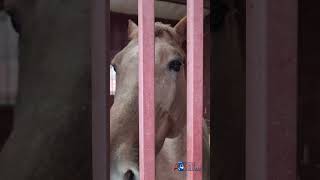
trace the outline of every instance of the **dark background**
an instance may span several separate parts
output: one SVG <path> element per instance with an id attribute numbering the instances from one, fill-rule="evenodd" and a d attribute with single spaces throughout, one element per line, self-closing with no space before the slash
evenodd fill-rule
<path id="1" fill-rule="evenodd" d="M 299 152 L 298 156 L 299 162 L 299 171 L 302 180 L 316 180 L 320 179 L 320 53 L 320 44 L 319 46 L 320 38 L 320 26 L 319 22 L 320 16 L 319 11 L 320 3 L 319 1 L 305 0 L 299 0 L 299 40 L 298 47 L 299 45 L 298 76 L 298 125 Z"/>

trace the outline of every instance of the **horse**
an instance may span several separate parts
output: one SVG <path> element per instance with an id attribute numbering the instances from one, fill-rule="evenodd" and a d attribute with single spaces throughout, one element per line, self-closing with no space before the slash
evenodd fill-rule
<path id="1" fill-rule="evenodd" d="M 188 174 L 186 171 L 178 171 L 174 168 L 177 162 L 186 161 L 186 79 L 185 74 L 186 54 L 184 48 L 184 44 L 186 40 L 186 30 L 187 18 L 183 17 L 174 27 L 157 21 L 155 24 L 155 92 L 155 141 L 156 163 L 156 179 L 175 180 L 185 179 Z M 112 180 L 124 179 L 127 180 L 139 180 L 139 133 L 138 110 L 138 59 L 139 55 L 138 46 L 138 25 L 129 19 L 128 24 L 128 44 L 112 58 L 111 64 L 116 72 L 116 90 L 113 104 L 110 111 L 110 172 Z M 209 167 L 209 150 L 207 124 L 204 122 L 203 150 L 204 160 L 202 165 L 203 177 L 206 180 L 210 178 Z"/>

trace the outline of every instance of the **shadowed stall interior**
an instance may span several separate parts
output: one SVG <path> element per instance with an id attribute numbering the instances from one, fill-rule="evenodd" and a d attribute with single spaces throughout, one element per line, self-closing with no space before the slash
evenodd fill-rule
<path id="1" fill-rule="evenodd" d="M 320 1 L 304 0 L 299 0 L 299 32 L 298 37 L 299 45 L 298 77 L 298 151 L 298 173 L 300 180 L 316 180 L 320 179 L 320 135 L 319 131 L 320 127 L 320 82 L 319 83 L 320 75 L 320 53 L 320 48 L 319 44 L 320 40 L 320 24 L 317 23 L 320 17 L 319 11 Z"/>
<path id="2" fill-rule="evenodd" d="M 222 180 L 229 180 L 234 179 L 245 180 L 245 80 L 246 76 L 245 65 L 246 67 L 245 58 L 245 5 L 246 1 L 228 0 L 214 0 L 213 3 L 213 18 L 213 24 L 211 62 L 211 69 L 212 73 L 211 86 L 212 90 L 211 101 L 212 120 L 211 125 L 212 137 L 211 141 L 213 145 L 211 151 L 213 157 L 211 166 L 213 179 Z"/>

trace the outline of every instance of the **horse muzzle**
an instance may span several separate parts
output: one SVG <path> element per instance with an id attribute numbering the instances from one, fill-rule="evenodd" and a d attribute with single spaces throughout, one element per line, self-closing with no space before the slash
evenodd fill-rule
<path id="1" fill-rule="evenodd" d="M 132 170 L 128 170 L 124 175 L 123 180 L 137 180 L 137 179 L 134 174 Z"/>

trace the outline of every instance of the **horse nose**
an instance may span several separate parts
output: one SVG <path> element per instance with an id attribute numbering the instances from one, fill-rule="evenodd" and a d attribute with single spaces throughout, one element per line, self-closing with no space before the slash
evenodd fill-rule
<path id="1" fill-rule="evenodd" d="M 124 175 L 124 176 L 123 180 L 135 180 L 135 178 L 134 174 L 132 170 L 128 170 Z"/>

